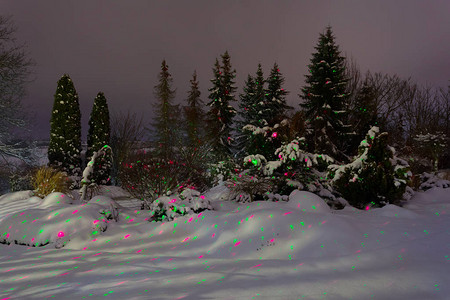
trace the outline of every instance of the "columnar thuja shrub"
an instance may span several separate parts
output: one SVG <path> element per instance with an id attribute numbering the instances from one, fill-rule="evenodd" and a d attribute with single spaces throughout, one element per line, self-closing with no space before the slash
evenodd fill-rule
<path id="1" fill-rule="evenodd" d="M 400 200 L 405 191 L 407 183 L 411 174 L 409 167 L 405 161 L 395 157 L 395 149 L 387 145 L 388 134 L 386 132 L 380 133 L 378 127 L 372 127 L 365 138 L 361 143 L 359 147 L 359 153 L 350 164 L 342 165 L 329 165 L 329 176 L 332 180 L 333 185 L 352 206 L 359 208 L 368 208 L 372 206 L 379 207 L 389 203 L 395 203 Z"/>

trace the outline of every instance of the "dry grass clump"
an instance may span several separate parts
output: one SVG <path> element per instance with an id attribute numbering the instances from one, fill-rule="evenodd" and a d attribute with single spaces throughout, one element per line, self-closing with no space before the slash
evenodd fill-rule
<path id="1" fill-rule="evenodd" d="M 42 167 L 37 170 L 34 176 L 32 181 L 34 190 L 36 196 L 43 198 L 53 192 L 69 193 L 70 181 L 66 173 L 54 169 L 50 167 Z"/>

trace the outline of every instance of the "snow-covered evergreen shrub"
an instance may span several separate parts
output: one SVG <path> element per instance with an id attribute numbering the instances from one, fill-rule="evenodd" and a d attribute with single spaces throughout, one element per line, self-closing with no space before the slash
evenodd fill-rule
<path id="1" fill-rule="evenodd" d="M 211 210 L 213 209 L 209 201 L 202 195 L 198 191 L 190 189 L 186 189 L 178 196 L 163 196 L 158 198 L 150 204 L 151 216 L 149 221 L 171 221 L 178 217 L 189 214 L 196 214 L 200 213 L 205 210 Z"/>
<path id="2" fill-rule="evenodd" d="M 378 127 L 372 127 L 367 134 L 366 138 L 361 142 L 358 150 L 359 154 L 354 159 L 351 163 L 344 165 L 329 165 L 329 176 L 332 180 L 332 184 L 351 205 L 358 208 L 366 208 L 370 206 L 374 206 L 379 207 L 389 203 L 395 203 L 402 198 L 406 188 L 407 183 L 411 174 L 405 161 L 395 157 L 395 149 L 387 145 L 388 133 L 379 133 Z"/>
<path id="3" fill-rule="evenodd" d="M 318 192 L 323 188 L 321 183 L 318 182 L 326 177 L 316 169 L 324 168 L 334 160 L 327 155 L 315 154 L 310 153 L 305 150 L 306 146 L 306 142 L 304 138 L 301 138 L 296 138 L 276 150 L 278 161 L 270 161 L 264 166 L 263 171 L 265 175 L 273 176 L 276 188 L 274 190 L 280 194 L 289 194 L 294 190 L 300 188 L 305 188 L 312 192 Z"/>
<path id="4" fill-rule="evenodd" d="M 35 195 L 41 198 L 44 198 L 48 195 L 54 192 L 67 193 L 69 192 L 70 181 L 65 172 L 58 171 L 50 167 L 40 167 L 37 171 L 33 178 L 32 182 L 34 190 Z"/>
<path id="5" fill-rule="evenodd" d="M 218 184 L 218 183 L 226 181 L 239 172 L 239 165 L 235 163 L 235 161 L 231 158 L 228 159 L 223 161 L 219 161 L 219 162 L 215 164 L 211 164 L 209 167 L 209 176 L 211 177 L 214 184 Z"/>

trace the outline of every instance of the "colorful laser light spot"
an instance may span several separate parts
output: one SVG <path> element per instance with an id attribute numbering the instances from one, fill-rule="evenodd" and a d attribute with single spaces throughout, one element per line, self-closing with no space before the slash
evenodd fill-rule
<path id="1" fill-rule="evenodd" d="M 58 233 L 58 237 L 61 238 L 65 236 L 65 233 L 61 231 L 59 232 Z"/>

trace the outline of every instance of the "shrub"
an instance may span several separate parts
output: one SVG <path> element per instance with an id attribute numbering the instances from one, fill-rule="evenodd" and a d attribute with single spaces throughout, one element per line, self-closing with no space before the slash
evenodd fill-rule
<path id="1" fill-rule="evenodd" d="M 332 165 L 329 168 L 329 177 L 332 178 L 332 184 L 351 205 L 358 208 L 367 208 L 372 206 L 379 207 L 383 206 L 388 203 L 395 203 L 401 199 L 411 174 L 405 161 L 394 157 L 395 149 L 387 145 L 388 135 L 386 132 L 380 134 L 378 127 L 372 127 L 367 134 L 366 139 L 362 141 L 358 149 L 359 155 L 354 158 L 353 162 L 342 166 Z"/>
<path id="2" fill-rule="evenodd" d="M 37 170 L 34 176 L 32 182 L 36 197 L 37 196 L 43 198 L 53 192 L 69 193 L 70 180 L 65 172 L 58 171 L 50 167 L 42 167 Z"/>
<path id="3" fill-rule="evenodd" d="M 227 185 L 231 192 L 231 198 L 233 198 L 239 202 L 252 202 L 255 200 L 255 196 L 260 196 L 261 200 L 262 200 L 264 194 L 269 193 L 272 188 L 272 183 L 270 179 L 266 178 L 258 178 L 257 176 L 253 176 L 245 174 L 241 174 L 227 181 Z"/>
<path id="4" fill-rule="evenodd" d="M 138 152 L 128 157 L 121 167 L 119 174 L 119 179 L 123 188 L 127 190 L 133 196 L 142 201 L 142 209 L 149 208 L 151 203 L 157 198 L 175 192 L 178 188 L 186 185 L 186 175 L 188 171 L 185 165 L 175 161 L 152 157 L 152 153 L 148 152 Z"/>

